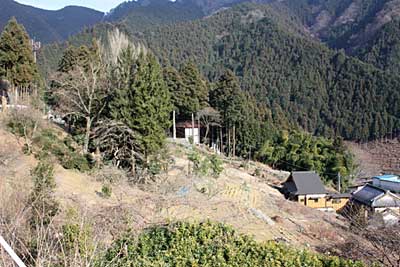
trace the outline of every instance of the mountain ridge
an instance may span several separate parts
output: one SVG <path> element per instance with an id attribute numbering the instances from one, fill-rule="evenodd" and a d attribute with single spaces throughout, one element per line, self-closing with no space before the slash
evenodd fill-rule
<path id="1" fill-rule="evenodd" d="M 86 7 L 72 6 L 68 6 L 59 10 L 54 11 L 36 8 L 28 5 L 21 4 L 12 0 L 0 0 L 2 7 L 2 11 L 0 15 L 0 30 L 2 30 L 10 18 L 15 17 L 18 21 L 24 25 L 30 36 L 32 38 L 45 43 L 57 42 L 66 40 L 70 36 L 79 32 L 85 27 L 89 27 L 99 22 L 103 19 L 104 13 Z"/>

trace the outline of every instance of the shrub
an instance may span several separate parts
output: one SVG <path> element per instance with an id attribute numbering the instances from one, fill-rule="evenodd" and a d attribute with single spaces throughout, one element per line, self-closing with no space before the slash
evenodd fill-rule
<path id="1" fill-rule="evenodd" d="M 111 185 L 107 184 L 105 184 L 102 186 L 101 193 L 102 191 L 102 196 L 105 198 L 110 198 L 112 194 L 112 190 Z"/>
<path id="2" fill-rule="evenodd" d="M 98 266 L 127 267 L 132 266 L 179 266 L 221 266 L 273 267 L 284 266 L 297 267 L 362 267 L 361 263 L 344 260 L 336 257 L 328 257 L 316 254 L 303 250 L 296 250 L 275 242 L 257 243 L 253 238 L 238 234 L 231 228 L 222 224 L 217 224 L 209 222 L 194 224 L 180 222 L 173 224 L 151 228 L 146 230 L 136 238 L 129 233 L 124 237 L 114 242 L 112 246 L 99 261 Z"/>
<path id="3" fill-rule="evenodd" d="M 193 164 L 192 168 L 192 172 L 197 175 L 204 176 L 211 175 L 216 178 L 222 173 L 223 169 L 223 163 L 221 159 L 216 155 L 207 156 L 203 156 L 197 151 L 196 151 L 194 147 L 193 150 L 188 154 L 188 158 L 192 163 Z"/>
<path id="4" fill-rule="evenodd" d="M 212 155 L 209 159 L 209 160 L 211 164 L 210 164 L 212 171 L 212 175 L 217 178 L 218 177 L 219 177 L 221 173 L 222 173 L 224 169 L 223 167 L 223 163 L 221 159 L 216 155 Z"/>
<path id="5" fill-rule="evenodd" d="M 30 195 L 30 201 L 32 209 L 32 212 L 30 220 L 31 226 L 35 228 L 41 225 L 48 225 L 53 217 L 58 213 L 59 209 L 59 203 L 55 199 L 53 195 L 56 187 L 54 176 L 54 170 L 53 166 L 49 163 L 45 161 L 40 161 L 36 167 L 31 171 L 31 175 L 34 183 L 33 189 Z"/>

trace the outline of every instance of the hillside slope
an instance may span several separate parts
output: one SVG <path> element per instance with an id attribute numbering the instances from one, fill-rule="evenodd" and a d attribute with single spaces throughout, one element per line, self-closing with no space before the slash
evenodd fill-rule
<path id="1" fill-rule="evenodd" d="M 133 186 L 122 180 L 113 185 L 112 198 L 106 199 L 101 196 L 102 183 L 98 181 L 99 173 L 83 174 L 76 171 L 66 170 L 59 166 L 55 167 L 55 176 L 57 184 L 56 197 L 62 204 L 63 212 L 72 208 L 84 211 L 97 228 L 104 230 L 102 236 L 108 236 L 123 229 L 132 229 L 139 230 L 154 225 L 176 220 L 193 221 L 202 221 L 207 219 L 226 223 L 235 227 L 240 232 L 255 236 L 257 240 L 279 240 L 298 247 L 310 246 L 315 249 L 330 248 L 334 244 L 341 244 L 350 236 L 346 229 L 347 223 L 332 213 L 323 213 L 286 200 L 273 185 L 279 183 L 287 174 L 274 171 L 261 164 L 251 163 L 247 170 L 239 166 L 244 162 L 224 163 L 225 170 L 218 179 L 210 177 L 198 177 L 187 175 L 189 163 L 187 157 L 188 149 L 176 144 L 170 144 L 169 149 L 174 163 L 170 165 L 168 175 L 160 177 L 159 182 L 144 186 Z M 36 164 L 36 159 L 26 156 L 18 148 L 23 149 L 14 136 L 0 129 L 0 140 L 8 152 L 14 151 L 14 156 L 5 163 L 0 163 L 0 199 L 14 193 L 13 188 L 25 187 L 21 194 L 29 192 L 29 172 Z M 260 170 L 263 178 L 251 175 L 256 168 Z"/>
<path id="2" fill-rule="evenodd" d="M 48 43 L 65 40 L 70 36 L 80 31 L 85 27 L 91 26 L 102 20 L 103 16 L 103 13 L 88 8 L 72 6 L 66 7 L 60 10 L 54 11 L 45 10 L 21 4 L 18 3 L 12 0 L 0 0 L 1 11 L 0 14 L 0 32 L 11 17 L 16 17 L 17 20 L 25 26 L 31 38 L 33 38 L 44 43 Z"/>

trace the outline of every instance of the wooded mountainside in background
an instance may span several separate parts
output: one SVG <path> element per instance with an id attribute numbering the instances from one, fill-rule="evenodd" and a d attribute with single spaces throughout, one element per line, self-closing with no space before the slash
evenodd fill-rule
<path id="1" fill-rule="evenodd" d="M 331 50 L 310 35 L 308 29 L 314 29 L 315 34 L 322 36 L 329 36 L 327 29 L 316 31 L 314 24 L 323 13 L 330 12 L 339 16 L 349 15 L 349 2 L 339 1 L 307 1 L 292 1 L 274 2 L 267 5 L 245 3 L 201 19 L 163 25 L 156 23 L 139 31 L 129 20 L 133 17 L 125 16 L 120 25 L 137 41 L 144 43 L 159 57 L 163 64 L 178 67 L 184 62 L 194 61 L 212 82 L 228 68 L 232 70 L 240 78 L 242 89 L 249 92 L 272 111 L 274 122 L 284 127 L 298 126 L 314 134 L 332 137 L 339 134 L 347 139 L 365 141 L 396 133 L 400 128 L 400 108 L 398 104 L 400 79 L 397 73 L 388 73 L 378 68 L 347 55 L 342 51 Z M 93 36 L 104 36 L 111 25 L 102 24 L 73 37 L 69 41 L 75 45 L 87 44 Z M 42 60 L 46 60 L 48 64 L 56 66 L 60 54 L 55 52 L 64 48 L 57 45 L 44 51 Z M 369 55 L 368 62 L 380 67 L 383 56 L 377 55 L 375 61 Z M 377 11 L 372 2 L 365 7 Z M 396 61 L 392 55 L 384 61 Z M 359 55 L 364 58 L 369 54 L 365 52 Z M 318 14 L 314 11 L 317 7 L 321 10 Z M 371 42 L 382 38 L 376 36 Z M 349 18 L 350 23 L 357 23 Z M 352 24 L 350 28 L 358 29 Z M 353 50 L 350 45 L 347 50 Z M 295 8 L 300 11 L 294 12 Z"/>
<path id="2" fill-rule="evenodd" d="M 57 41 L 64 41 L 70 36 L 77 33 L 87 26 L 87 27 L 92 26 L 102 20 L 104 14 L 95 10 L 83 7 L 71 6 L 55 11 L 45 10 L 21 4 L 18 3 L 12 0 L 0 0 L 1 11 L 0 14 L 0 30 L 1 32 L 11 17 L 16 17 L 19 23 L 22 23 L 31 37 L 43 43 L 49 43 Z"/>

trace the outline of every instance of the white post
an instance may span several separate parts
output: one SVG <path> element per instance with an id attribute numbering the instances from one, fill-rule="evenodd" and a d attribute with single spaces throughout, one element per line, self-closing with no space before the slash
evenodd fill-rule
<path id="1" fill-rule="evenodd" d="M 173 114 L 173 140 L 176 140 L 176 113 L 174 109 Z"/>
<path id="2" fill-rule="evenodd" d="M 26 267 L 26 266 L 18 256 L 8 244 L 0 234 L 0 244 L 10 256 L 19 267 Z"/>
<path id="3" fill-rule="evenodd" d="M 194 133 L 195 125 L 194 115 L 192 112 L 192 135 L 193 145 L 197 144 L 195 142 L 195 137 Z"/>

